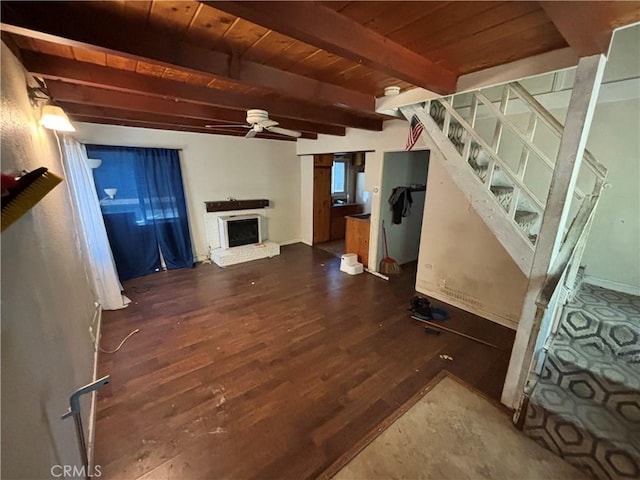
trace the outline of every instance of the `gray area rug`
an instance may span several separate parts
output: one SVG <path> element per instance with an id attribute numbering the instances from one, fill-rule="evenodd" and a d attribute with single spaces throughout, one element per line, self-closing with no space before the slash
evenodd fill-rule
<path id="1" fill-rule="evenodd" d="M 367 446 L 335 475 L 334 479 L 449 479 L 453 480 L 468 479 L 577 479 L 586 478 L 582 473 L 515 429 L 508 414 L 452 377 L 447 375 Z"/>

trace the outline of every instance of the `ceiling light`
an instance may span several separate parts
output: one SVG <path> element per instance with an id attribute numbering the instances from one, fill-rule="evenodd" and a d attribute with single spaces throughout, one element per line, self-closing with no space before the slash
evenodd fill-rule
<path id="1" fill-rule="evenodd" d="M 52 105 L 44 105 L 42 108 L 42 112 L 40 122 L 41 125 L 46 128 L 58 131 L 74 132 L 75 128 L 71 124 L 67 115 L 61 107 Z"/>
<path id="2" fill-rule="evenodd" d="M 399 94 L 400 92 L 400 87 L 396 86 L 389 86 L 385 88 L 384 89 L 384 95 L 387 96 L 395 96 Z"/>

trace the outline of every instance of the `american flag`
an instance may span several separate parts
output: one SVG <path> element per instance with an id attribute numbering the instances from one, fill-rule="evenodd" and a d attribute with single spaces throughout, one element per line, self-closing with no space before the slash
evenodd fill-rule
<path id="1" fill-rule="evenodd" d="M 411 120 L 410 124 L 410 128 L 405 149 L 409 151 L 413 148 L 423 130 L 423 126 L 418 119 L 416 115 L 414 115 Z"/>

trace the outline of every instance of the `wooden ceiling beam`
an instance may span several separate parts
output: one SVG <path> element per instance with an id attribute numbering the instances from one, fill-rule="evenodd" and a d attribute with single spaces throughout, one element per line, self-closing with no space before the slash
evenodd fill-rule
<path id="1" fill-rule="evenodd" d="M 339 108 L 323 107 L 294 99 L 278 99 L 273 96 L 230 92 L 204 87 L 197 86 L 171 80 L 64 58 L 30 51 L 22 51 L 22 63 L 29 72 L 47 79 L 64 81 L 84 85 L 168 98 L 178 98 L 186 101 L 243 110 L 258 108 L 267 110 L 274 119 L 283 118 L 290 118 L 319 123 L 377 131 L 382 131 L 382 119 L 362 117 Z"/>
<path id="2" fill-rule="evenodd" d="M 71 120 L 75 122 L 92 123 L 96 124 L 121 126 L 176 131 L 185 132 L 211 134 L 244 137 L 246 132 L 237 131 L 224 129 L 225 130 L 205 129 L 201 130 L 174 124 L 162 124 L 150 122 L 145 122 L 122 119 L 107 119 L 99 117 L 95 117 L 80 115 L 72 115 Z M 268 134 L 260 133 L 257 138 L 271 139 L 285 141 L 295 141 L 295 138 L 272 134 Z"/>
<path id="3" fill-rule="evenodd" d="M 375 113 L 375 97 L 367 94 L 246 60 L 201 46 L 186 43 L 166 35 L 145 30 L 122 15 L 93 6 L 94 2 L 12 2 L 3 1 L 1 5 L 1 28 L 8 32 L 72 47 L 77 47 L 119 55 L 138 60 L 160 64 L 164 66 L 182 69 L 194 73 L 212 75 L 218 78 L 243 84 L 268 89 L 284 96 L 371 113 Z"/>
<path id="4" fill-rule="evenodd" d="M 612 7 L 608 4 L 617 2 L 589 1 L 585 2 L 549 1 L 540 1 L 539 4 L 565 40 L 580 58 L 597 54 L 607 54 L 613 34 L 613 29 L 609 22 L 610 16 L 608 12 Z"/>
<path id="5" fill-rule="evenodd" d="M 145 124 L 154 125 L 180 127 L 189 131 L 201 133 L 218 133 L 227 131 L 235 133 L 247 134 L 248 129 L 240 127 L 233 129 L 227 124 L 218 124 L 204 120 L 143 112 L 97 106 L 77 104 L 65 102 L 58 102 L 68 114 L 75 118 L 85 118 L 102 119 L 100 123 L 117 124 L 124 122 L 135 122 L 141 125 Z M 317 134 L 302 132 L 301 138 L 313 139 L 317 139 Z M 280 135 L 273 134 L 274 138 L 280 138 Z M 217 125 L 210 127 L 205 127 L 210 124 Z M 220 125 L 223 128 L 215 128 Z"/>
<path id="6" fill-rule="evenodd" d="M 213 123 L 220 121 L 231 123 L 246 124 L 246 114 L 242 111 L 186 102 L 180 100 L 155 97 L 80 85 L 54 80 L 48 80 L 47 85 L 49 92 L 55 101 L 122 109 L 131 111 L 200 119 Z M 280 127 L 311 133 L 322 133 L 332 135 L 345 135 L 345 128 L 331 125 L 319 124 L 291 119 L 281 119 Z"/>
<path id="7" fill-rule="evenodd" d="M 345 58 L 391 76 L 430 90 L 440 94 L 450 94 L 455 92 L 457 77 L 456 73 L 443 67 L 415 52 L 392 41 L 353 20 L 315 2 L 272 1 L 268 2 L 252 1 L 200 1 L 208 6 L 218 9 Z"/>

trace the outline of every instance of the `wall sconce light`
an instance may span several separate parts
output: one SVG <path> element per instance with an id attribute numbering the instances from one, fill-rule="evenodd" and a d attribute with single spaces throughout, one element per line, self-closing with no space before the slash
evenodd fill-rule
<path id="1" fill-rule="evenodd" d="M 35 78 L 34 79 L 38 86 L 31 86 L 27 85 L 27 92 L 32 105 L 35 107 L 42 105 L 40 123 L 43 127 L 57 131 L 74 132 L 75 128 L 71 124 L 67 115 L 61 107 L 49 104 L 51 100 L 51 96 L 48 92 L 46 85 L 41 79 Z"/>
<path id="2" fill-rule="evenodd" d="M 52 105 L 43 105 L 40 122 L 43 127 L 57 131 L 74 132 L 75 128 L 71 124 L 67 115 L 61 107 Z"/>
<path id="3" fill-rule="evenodd" d="M 95 169 L 100 167 L 102 163 L 102 160 L 100 159 L 96 159 L 88 158 L 88 163 L 91 169 Z"/>

